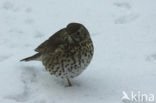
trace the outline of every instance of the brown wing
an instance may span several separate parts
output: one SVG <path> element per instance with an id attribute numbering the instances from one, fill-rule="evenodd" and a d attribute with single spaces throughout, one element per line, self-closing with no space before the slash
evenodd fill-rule
<path id="1" fill-rule="evenodd" d="M 66 30 L 64 29 L 62 29 L 60 30 L 53 35 L 47 40 L 40 45 L 35 49 L 35 51 L 40 52 L 54 52 L 57 48 L 58 46 L 65 43 L 66 42 L 64 38 L 66 34 Z"/>

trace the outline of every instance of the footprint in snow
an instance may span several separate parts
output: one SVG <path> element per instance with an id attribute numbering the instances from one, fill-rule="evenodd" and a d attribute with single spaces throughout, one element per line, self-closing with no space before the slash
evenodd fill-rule
<path id="1" fill-rule="evenodd" d="M 9 10 L 14 8 L 14 5 L 10 2 L 4 2 L 3 7 L 4 9 Z"/>
<path id="2" fill-rule="evenodd" d="M 151 54 L 153 55 L 147 56 L 146 60 L 151 62 L 152 61 L 156 62 L 156 54 Z"/>
<path id="3" fill-rule="evenodd" d="M 25 22 L 26 24 L 30 24 L 34 23 L 34 20 L 30 18 L 28 19 L 26 19 Z"/>
<path id="4" fill-rule="evenodd" d="M 115 6 L 120 8 L 131 9 L 131 5 L 129 3 L 125 2 L 118 2 L 114 3 Z"/>
<path id="5" fill-rule="evenodd" d="M 32 12 L 32 8 L 27 8 L 26 7 L 25 12 L 28 13 Z"/>
<path id="6" fill-rule="evenodd" d="M 117 7 L 117 10 L 119 10 L 117 14 L 115 14 L 119 16 L 114 20 L 115 25 L 116 24 L 125 24 L 131 22 L 132 22 L 138 18 L 140 16 L 132 11 L 132 5 L 131 7 L 130 3 L 126 2 L 117 2 L 113 4 Z"/>
<path id="7" fill-rule="evenodd" d="M 4 61 L 10 58 L 12 56 L 10 55 L 1 55 L 0 58 L 0 62 Z"/>
<path id="8" fill-rule="evenodd" d="M 123 24 L 131 22 L 137 19 L 138 17 L 138 15 L 133 14 L 129 14 L 131 15 L 122 16 L 118 18 L 114 21 L 116 25 L 117 24 Z"/>

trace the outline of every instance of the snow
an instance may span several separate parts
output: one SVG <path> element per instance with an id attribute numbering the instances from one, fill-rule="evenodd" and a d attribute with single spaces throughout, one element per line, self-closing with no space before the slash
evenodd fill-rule
<path id="1" fill-rule="evenodd" d="M 93 0 L 54 0 L 1 0 L 0 3 L 0 66 L 0 103 L 19 103 L 23 102 L 26 103 L 128 103 L 132 103 L 132 101 L 122 101 L 121 98 L 123 96 L 122 92 L 124 91 L 129 94 L 132 91 L 150 94 L 149 93 L 156 95 L 156 45 L 156 28 L 155 30 L 156 22 L 156 0 Z M 73 86 L 71 87 L 65 87 L 66 83 L 67 82 L 50 75 L 44 68 L 40 62 L 19 62 L 19 60 L 32 55 L 36 52 L 32 51 L 41 43 L 58 30 L 66 26 L 69 22 L 80 22 L 86 26 L 91 34 L 94 43 L 95 51 L 93 59 L 91 63 L 85 71 L 78 77 L 72 80 Z"/>

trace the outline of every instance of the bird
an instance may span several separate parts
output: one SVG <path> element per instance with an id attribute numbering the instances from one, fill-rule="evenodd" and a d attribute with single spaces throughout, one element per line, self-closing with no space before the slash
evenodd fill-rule
<path id="1" fill-rule="evenodd" d="M 59 77 L 65 80 L 67 80 L 67 86 L 72 86 L 72 84 L 69 80 L 80 75 L 87 67 L 90 63 L 93 57 L 94 52 L 94 48 L 92 40 L 89 32 L 85 26 L 83 24 L 72 22 L 62 29 L 61 29 L 55 33 L 49 38 L 38 46 L 35 50 L 37 52 L 35 55 L 25 58 L 19 61 L 33 61 L 31 60 L 41 61 L 45 68 L 51 75 L 56 75 L 54 76 Z"/>

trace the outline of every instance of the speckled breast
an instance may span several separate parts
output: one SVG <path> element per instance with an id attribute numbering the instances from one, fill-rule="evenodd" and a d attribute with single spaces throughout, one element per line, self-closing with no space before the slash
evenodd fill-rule
<path id="1" fill-rule="evenodd" d="M 85 43 L 75 46 L 69 46 L 67 45 L 60 48 L 60 50 L 55 53 L 48 53 L 42 56 L 42 62 L 46 69 L 48 71 L 52 74 L 58 77 L 65 78 L 72 78 L 77 76 L 87 67 L 91 60 L 93 55 L 93 47 L 92 43 Z"/>

